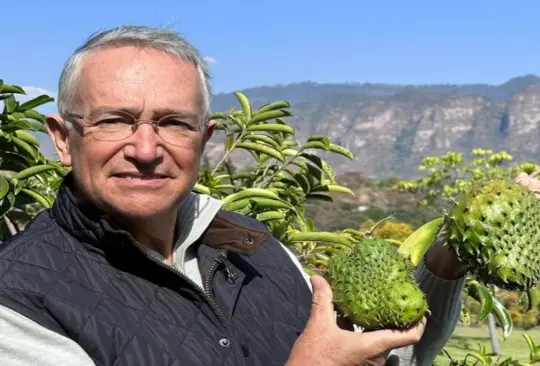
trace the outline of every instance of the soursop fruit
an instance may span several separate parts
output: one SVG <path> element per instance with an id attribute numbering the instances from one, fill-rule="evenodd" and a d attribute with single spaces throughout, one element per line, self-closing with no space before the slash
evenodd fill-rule
<path id="1" fill-rule="evenodd" d="M 528 189 L 510 181 L 500 180 L 487 180 L 476 184 L 457 201 L 453 208 L 445 215 L 443 226 L 440 233 L 454 251 L 461 262 L 467 266 L 470 272 L 476 275 L 479 280 L 486 284 L 492 284 L 511 291 L 526 290 L 536 285 L 540 279 L 540 205 L 537 197 Z"/>
<path id="2" fill-rule="evenodd" d="M 398 253 L 395 245 L 383 239 L 375 238 L 366 238 L 361 240 L 351 249 L 332 256 L 329 260 L 324 275 L 334 291 L 334 306 L 352 322 L 365 330 L 390 329 L 400 329 L 409 327 L 419 321 L 429 312 L 426 298 L 424 293 L 419 287 L 415 280 L 413 267 L 407 258 Z"/>

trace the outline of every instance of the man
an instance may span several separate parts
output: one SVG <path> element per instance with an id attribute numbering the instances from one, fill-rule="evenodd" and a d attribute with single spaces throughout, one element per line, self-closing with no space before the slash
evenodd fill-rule
<path id="1" fill-rule="evenodd" d="M 416 275 L 427 296 L 432 311 L 424 332 L 424 322 L 407 331 L 353 332 L 336 325 L 330 287 L 321 277 L 307 278 L 295 257 L 256 220 L 220 210 L 221 202 L 208 196 L 191 193 L 206 141 L 211 137 L 214 125 L 209 119 L 210 89 L 207 69 L 197 50 L 172 31 L 142 27 L 119 27 L 94 35 L 68 59 L 59 81 L 58 115 L 47 116 L 48 129 L 62 164 L 72 168 L 59 191 L 53 208 L 40 213 L 23 232 L 0 246 L 0 364 L 5 365 L 223 365 L 351 365 L 388 363 L 397 364 L 430 365 L 452 332 L 458 318 L 465 271 L 447 250 L 438 243 L 426 256 Z"/>

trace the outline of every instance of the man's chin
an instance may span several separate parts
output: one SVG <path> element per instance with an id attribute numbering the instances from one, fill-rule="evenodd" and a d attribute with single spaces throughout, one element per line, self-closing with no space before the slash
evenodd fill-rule
<path id="1" fill-rule="evenodd" d="M 160 216 L 165 216 L 172 213 L 174 211 L 174 207 L 168 203 L 161 204 L 161 205 L 156 202 L 133 201 L 129 203 L 116 205 L 112 205 L 111 209 L 112 208 L 115 214 L 130 220 L 141 220 L 154 219 Z"/>

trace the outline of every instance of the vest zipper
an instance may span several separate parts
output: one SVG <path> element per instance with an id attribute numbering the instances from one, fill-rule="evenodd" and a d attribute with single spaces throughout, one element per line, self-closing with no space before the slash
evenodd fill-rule
<path id="1" fill-rule="evenodd" d="M 234 284 L 236 281 L 237 277 L 237 273 L 228 266 L 226 262 L 225 265 L 225 269 L 227 276 L 227 280 L 230 284 Z"/>
<path id="2" fill-rule="evenodd" d="M 155 263 L 168 269 L 179 276 L 199 291 L 203 298 L 207 301 L 211 308 L 218 317 L 219 321 L 225 329 L 228 338 L 232 339 L 234 338 L 230 329 L 227 319 L 221 310 L 210 292 L 211 280 L 217 268 L 220 264 L 224 263 L 227 256 L 226 250 L 221 250 L 218 256 L 213 263 L 204 282 L 204 288 L 199 285 L 179 270 L 173 265 L 164 262 L 147 253 L 139 247 L 140 243 L 134 241 L 135 246 L 149 259 Z M 233 351 L 239 360 L 243 360 L 243 355 L 238 351 L 237 347 L 233 347 Z"/>
<path id="3" fill-rule="evenodd" d="M 229 328 L 227 320 L 209 290 L 211 284 L 211 280 L 219 264 L 223 263 L 226 258 L 226 252 L 221 252 L 217 259 L 215 259 L 213 264 L 205 280 L 204 284 L 204 288 L 202 287 L 180 271 L 174 266 L 167 263 L 163 262 L 152 256 L 144 253 L 147 257 L 157 264 L 165 267 L 173 272 L 179 276 L 190 284 L 198 290 L 203 297 L 209 304 L 218 317 L 223 326 L 226 327 L 228 334 L 229 332 Z"/>

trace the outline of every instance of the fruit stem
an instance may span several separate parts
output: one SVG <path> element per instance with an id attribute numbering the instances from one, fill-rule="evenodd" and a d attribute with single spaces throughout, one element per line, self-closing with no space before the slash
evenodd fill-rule
<path id="1" fill-rule="evenodd" d="M 364 233 L 364 235 L 370 237 L 376 229 L 379 226 L 385 221 L 393 217 L 396 214 L 392 214 L 392 215 L 386 217 L 382 219 L 373 225 L 374 226 Z"/>

